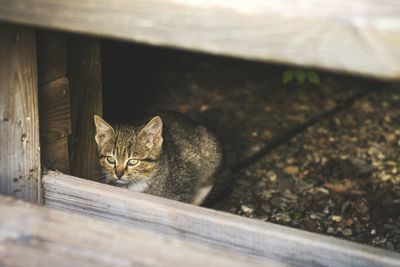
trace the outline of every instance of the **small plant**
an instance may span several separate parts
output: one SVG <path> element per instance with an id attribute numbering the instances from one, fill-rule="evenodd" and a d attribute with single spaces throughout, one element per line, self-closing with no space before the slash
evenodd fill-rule
<path id="1" fill-rule="evenodd" d="M 297 80 L 298 84 L 303 85 L 306 80 L 312 84 L 320 85 L 320 81 L 319 76 L 316 72 L 310 70 L 296 69 L 287 69 L 283 74 L 282 78 L 283 84 L 287 84 L 294 80 Z"/>

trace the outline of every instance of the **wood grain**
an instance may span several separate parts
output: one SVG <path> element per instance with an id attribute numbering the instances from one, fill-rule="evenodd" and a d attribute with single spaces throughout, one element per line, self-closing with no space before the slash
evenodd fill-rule
<path id="1" fill-rule="evenodd" d="M 322 68 L 378 77 L 400 79 L 400 2 L 393 0 L 356 0 L 352 1 L 342 0 L 327 1 L 323 0 L 231 0 L 213 1 L 185 0 L 118 0 L 114 1 L 98 0 L 72 0 L 68 1 L 48 0 L 0 0 L 0 20 L 69 31 L 97 35 L 158 45 L 162 45 L 244 58 Z"/>
<path id="2" fill-rule="evenodd" d="M 42 145 L 46 145 L 58 140 L 71 134 L 71 119 L 69 87 L 68 79 L 64 77 L 51 82 L 45 83 L 39 86 L 40 115 L 41 129 Z"/>
<path id="3" fill-rule="evenodd" d="M 44 204 L 46 206 L 94 216 L 134 226 L 138 229 L 150 230 L 160 234 L 177 237 L 213 247 L 226 249 L 243 255 L 254 256 L 266 260 L 270 260 L 290 266 L 357 266 L 361 267 L 370 266 L 400 266 L 400 255 L 386 251 L 333 238 L 259 221 L 249 219 L 229 214 L 156 197 L 69 176 L 54 172 L 49 172 L 43 176 Z"/>
<path id="4" fill-rule="evenodd" d="M 60 171 L 64 173 L 70 173 L 69 158 L 69 150 L 68 152 L 69 141 L 67 136 L 65 136 L 47 144 L 43 144 L 41 147 L 41 152 L 42 166 L 46 169 L 55 170 Z"/>
<path id="5" fill-rule="evenodd" d="M 67 53 L 68 59 L 68 76 L 70 83 L 72 126 L 72 130 L 70 152 L 70 160 L 71 174 L 88 179 L 96 179 L 98 171 L 97 146 L 94 139 L 95 133 L 95 128 L 93 120 L 93 115 L 98 115 L 102 116 L 102 91 L 101 68 L 101 49 L 100 40 L 94 38 L 90 38 L 78 36 L 71 36 L 68 40 L 68 49 Z"/>
<path id="6" fill-rule="evenodd" d="M 196 267 L 205 266 L 228 267 L 251 266 L 268 266 L 274 267 L 282 266 L 270 262 L 257 260 L 252 258 L 235 255 L 229 252 L 195 244 L 172 237 L 168 237 L 157 234 L 136 229 L 122 225 L 95 219 L 18 202 L 10 198 L 0 197 L 0 265 L 4 267 L 37 267 L 70 266 L 99 267 L 108 266 L 112 267 L 125 266 L 171 266 L 184 267 L 191 266 Z"/>
<path id="7" fill-rule="evenodd" d="M 38 74 L 38 79 L 40 83 L 50 82 L 60 78 L 65 77 L 67 73 L 66 52 L 66 35 L 56 32 L 40 30 L 37 34 Z"/>
<path id="8" fill-rule="evenodd" d="M 65 173 L 70 173 L 69 158 L 69 137 L 71 133 L 71 117 L 70 102 L 69 83 L 66 77 L 67 73 L 66 52 L 66 38 L 63 34 L 46 31 L 40 31 L 38 34 L 38 67 L 39 89 L 39 105 L 40 125 L 41 151 L 42 165 L 47 168 L 61 171 Z"/>
<path id="9" fill-rule="evenodd" d="M 39 192 L 38 188 L 40 177 L 40 159 L 38 109 L 38 97 L 36 59 L 35 32 L 31 29 L 3 24 L 0 24 L 0 133 L 0 193 L 14 196 L 21 199 L 33 202 L 37 202 Z"/>

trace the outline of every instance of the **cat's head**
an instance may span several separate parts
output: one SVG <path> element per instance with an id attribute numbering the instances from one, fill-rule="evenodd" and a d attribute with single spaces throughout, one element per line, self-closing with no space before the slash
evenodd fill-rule
<path id="1" fill-rule="evenodd" d="M 112 127 L 100 117 L 95 115 L 94 120 L 96 128 L 96 133 L 95 140 L 98 147 L 99 159 L 102 170 L 104 181 L 111 184 L 124 185 L 140 182 L 147 182 L 153 177 L 158 170 L 163 141 L 162 134 L 163 123 L 159 116 L 154 117 L 145 125 L 141 127 L 121 126 Z"/>

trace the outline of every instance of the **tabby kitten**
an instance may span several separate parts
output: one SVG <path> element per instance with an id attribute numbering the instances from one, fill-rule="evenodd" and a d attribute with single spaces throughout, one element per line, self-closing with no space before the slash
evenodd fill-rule
<path id="1" fill-rule="evenodd" d="M 154 195 L 198 205 L 202 204 L 215 182 L 215 176 L 220 167 L 222 155 L 220 146 L 215 137 L 202 126 L 198 125 L 182 114 L 173 112 L 163 112 L 154 117 L 145 125 L 140 126 L 122 125 L 116 125 L 114 128 L 98 116 L 94 115 L 94 121 L 96 128 L 96 134 L 95 138 L 98 148 L 100 164 L 104 175 L 105 183 L 127 188 L 134 191 L 149 193 Z"/>

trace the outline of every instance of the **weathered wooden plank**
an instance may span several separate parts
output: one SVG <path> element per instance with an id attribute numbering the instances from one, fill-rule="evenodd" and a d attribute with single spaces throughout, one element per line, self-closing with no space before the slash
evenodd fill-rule
<path id="1" fill-rule="evenodd" d="M 44 198 L 44 205 L 57 208 L 109 219 L 140 228 L 189 240 L 215 247 L 227 249 L 236 252 L 282 263 L 291 266 L 400 266 L 400 255 L 382 250 L 341 240 L 268 223 L 258 221 L 169 200 L 118 188 L 53 172 L 49 172 L 43 176 Z"/>
<path id="2" fill-rule="evenodd" d="M 70 169 L 69 162 L 69 156 L 68 151 L 69 141 L 67 136 L 65 136 L 47 144 L 43 144 L 41 147 L 41 153 L 42 165 L 47 169 L 60 171 L 64 173 L 69 173 Z"/>
<path id="3" fill-rule="evenodd" d="M 60 78 L 65 77 L 67 73 L 66 52 L 66 36 L 60 33 L 48 31 L 38 31 L 37 36 L 37 43 L 38 65 L 38 79 L 40 83 L 50 82 Z"/>
<path id="4" fill-rule="evenodd" d="M 40 116 L 41 129 L 42 145 L 46 145 L 58 140 L 71 134 L 71 118 L 69 88 L 68 79 L 64 77 L 51 82 L 45 83 L 39 86 Z"/>
<path id="5" fill-rule="evenodd" d="M 39 124 L 38 121 L 38 98 L 35 37 L 35 32 L 31 29 L 26 28 L 0 24 L 0 193 L 14 196 L 18 198 L 33 202 L 37 202 L 39 192 L 38 188 L 40 177 Z"/>
<path id="6" fill-rule="evenodd" d="M 353 1 L 341 0 L 328 1 L 322 0 L 250 0 L 246 1 L 238 0 L 209 1 L 187 0 L 118 0 L 114 1 L 96 0 L 72 0 L 68 1 L 48 0 L 0 0 L 0 20 L 70 31 L 104 36 L 153 44 L 190 49 L 225 55 L 331 69 L 385 78 L 400 78 L 400 2 L 393 0 L 357 0 Z"/>
<path id="7" fill-rule="evenodd" d="M 71 36 L 68 40 L 68 75 L 70 83 L 71 101 L 72 129 L 70 152 L 70 160 L 71 174 L 89 179 L 95 179 L 98 171 L 97 146 L 94 139 L 95 133 L 95 127 L 93 121 L 93 114 L 102 115 L 102 93 L 101 70 L 101 54 L 100 40 L 92 38 L 77 36 Z"/>
<path id="8" fill-rule="evenodd" d="M 66 50 L 66 38 L 63 34 L 46 31 L 40 31 L 38 34 L 37 47 L 38 45 L 38 68 L 39 90 L 40 138 L 41 136 L 41 149 L 42 163 L 45 167 L 61 171 L 65 173 L 69 173 L 69 148 L 68 137 L 71 133 L 71 119 L 69 85 L 68 80 L 65 76 L 67 75 Z"/>
<path id="9" fill-rule="evenodd" d="M 49 169 L 62 171 L 64 173 L 70 173 L 69 158 L 69 147 L 68 138 L 71 133 L 71 124 L 70 107 L 69 94 L 68 79 L 64 77 L 51 82 L 43 83 L 39 85 L 39 103 L 40 125 L 41 155 L 42 161 L 42 165 Z"/>
<path id="10" fill-rule="evenodd" d="M 0 197 L 0 243 L 1 247 L 0 254 L 0 265 L 6 267 L 11 266 L 15 267 L 36 266 L 44 267 L 63 266 L 83 266 L 88 267 L 113 266 L 180 266 L 184 267 L 191 266 L 257 266 L 279 266 L 275 264 L 237 255 L 225 251 L 194 244 L 173 237 L 169 237 L 117 224 L 83 216 L 40 207 L 16 201 L 11 198 Z"/>

